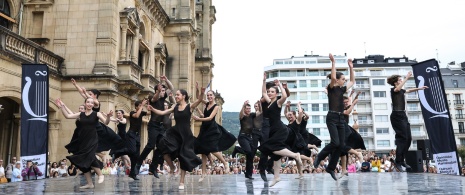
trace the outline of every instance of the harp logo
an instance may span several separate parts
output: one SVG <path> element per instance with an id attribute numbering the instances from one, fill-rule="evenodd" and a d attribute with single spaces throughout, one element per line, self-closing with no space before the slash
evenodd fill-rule
<path id="1" fill-rule="evenodd" d="M 22 97 L 23 105 L 27 113 L 33 117 L 28 120 L 37 120 L 47 122 L 47 115 L 48 99 L 47 101 L 48 87 L 46 81 L 34 81 L 29 77 L 25 77 L 26 83 L 22 92 Z M 47 76 L 47 71 L 35 71 L 35 75 L 39 77 L 42 76 Z M 32 97 L 35 99 L 30 100 L 29 95 L 30 91 L 32 86 L 35 91 L 35 95 Z M 31 109 L 31 101 L 35 102 L 35 106 Z"/>
<path id="2" fill-rule="evenodd" d="M 419 90 L 418 92 L 420 101 L 425 109 L 432 114 L 432 118 L 440 117 L 449 118 L 446 102 L 444 98 L 445 96 L 442 89 L 440 79 L 438 76 L 434 75 L 435 72 L 436 74 L 438 69 L 437 65 L 432 67 L 427 67 L 424 74 L 433 74 L 434 76 L 429 77 L 428 82 L 429 90 Z M 421 75 L 417 76 L 419 82 L 418 88 L 425 86 L 425 78 Z M 431 106 L 429 102 L 428 103 L 426 96 L 430 96 L 433 101 Z M 429 93 L 425 95 L 425 91 Z"/>

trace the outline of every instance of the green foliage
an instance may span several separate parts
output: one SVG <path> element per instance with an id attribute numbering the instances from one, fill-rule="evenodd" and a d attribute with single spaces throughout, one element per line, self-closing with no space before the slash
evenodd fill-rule
<path id="1" fill-rule="evenodd" d="M 223 120 L 222 121 L 222 125 L 226 130 L 231 132 L 231 133 L 237 137 L 239 135 L 240 127 L 239 116 L 239 112 L 223 112 L 222 115 Z"/>
<path id="2" fill-rule="evenodd" d="M 462 159 L 462 163 L 465 163 L 465 146 L 462 145 L 457 148 L 457 152 L 458 156 Z"/>

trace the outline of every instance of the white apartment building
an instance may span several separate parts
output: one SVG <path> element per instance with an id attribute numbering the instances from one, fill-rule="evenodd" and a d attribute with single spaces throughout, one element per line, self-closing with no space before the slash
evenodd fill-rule
<path id="1" fill-rule="evenodd" d="M 391 86 L 386 83 L 386 78 L 391 75 L 395 74 L 406 75 L 411 69 L 410 65 L 417 62 L 409 61 L 407 57 L 397 58 L 385 58 L 381 55 L 372 55 L 359 59 L 354 59 L 354 67 L 356 82 L 354 89 L 361 92 L 356 110 L 350 118 L 349 124 L 353 125 L 353 117 L 358 118 L 360 128 L 359 131 L 364 139 L 367 149 L 383 153 L 395 148 L 394 137 L 395 133 L 391 126 L 389 116 L 392 110 L 390 94 L 390 90 Z M 326 116 L 328 109 L 328 100 L 324 90 L 330 80 L 325 77 L 331 72 L 331 64 L 328 56 L 308 55 L 300 57 L 294 57 L 283 59 L 277 59 L 273 60 L 273 65 L 264 68 L 268 76 L 267 81 L 271 81 L 277 79 L 283 82 L 287 82 L 291 95 L 288 99 L 292 102 L 292 109 L 295 109 L 298 102 L 300 101 L 307 112 L 310 116 L 307 126 L 308 131 L 318 136 L 323 141 L 322 146 L 330 143 L 330 138 L 328 130 L 326 126 Z M 418 97 L 416 93 L 411 93 L 406 96 L 406 107 L 411 125 L 413 141 L 411 149 L 416 151 L 416 140 L 428 138 L 424 126 Z M 335 55 L 337 71 L 343 72 L 349 80 L 347 60 L 346 56 L 339 56 Z M 405 88 L 416 87 L 412 77 L 406 84 Z M 286 118 L 282 115 L 283 122 L 287 124 Z"/>
<path id="2" fill-rule="evenodd" d="M 456 144 L 459 145 L 465 146 L 465 120 L 464 105 L 465 83 L 465 61 L 460 64 L 455 64 L 455 62 L 451 62 L 446 68 L 441 68 L 441 72 L 444 85 L 449 105 L 449 109 L 451 116 L 454 133 L 456 140 Z"/>

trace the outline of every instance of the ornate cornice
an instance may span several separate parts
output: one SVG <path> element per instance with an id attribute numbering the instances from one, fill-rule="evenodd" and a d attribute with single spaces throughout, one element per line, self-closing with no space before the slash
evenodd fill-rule
<path id="1" fill-rule="evenodd" d="M 140 0 L 143 5 L 147 8 L 148 13 L 150 13 L 150 17 L 154 20 L 156 25 L 160 27 L 160 29 L 163 29 L 170 21 L 168 14 L 166 13 L 161 5 L 158 0 Z"/>

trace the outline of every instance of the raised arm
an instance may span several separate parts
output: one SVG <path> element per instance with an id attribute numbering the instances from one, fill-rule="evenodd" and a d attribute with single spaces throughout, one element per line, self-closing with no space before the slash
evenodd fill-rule
<path id="1" fill-rule="evenodd" d="M 289 101 L 287 101 L 286 104 L 284 111 L 284 115 L 286 116 L 287 119 L 287 113 L 291 111 L 290 110 L 291 102 Z"/>
<path id="2" fill-rule="evenodd" d="M 301 106 L 301 102 L 298 102 L 298 115 L 296 119 L 297 124 L 300 124 L 302 120 L 303 116 L 303 110 Z"/>
<path id="3" fill-rule="evenodd" d="M 280 99 L 277 100 L 278 107 L 281 107 L 284 102 L 285 102 L 287 98 L 287 94 L 285 92 L 284 88 L 279 80 L 275 80 L 275 84 L 280 87 L 281 91 L 283 92 Z"/>
<path id="4" fill-rule="evenodd" d="M 145 99 L 144 99 L 141 104 L 140 108 L 133 114 L 130 116 L 134 118 L 139 118 L 140 115 L 142 111 L 144 106 L 147 104 L 147 100 Z"/>
<path id="5" fill-rule="evenodd" d="M 269 103 L 270 102 L 271 102 L 270 98 L 268 96 L 266 88 L 266 72 L 264 72 L 263 77 L 262 93 L 262 97 L 265 101 Z"/>
<path id="6" fill-rule="evenodd" d="M 347 84 L 346 87 L 347 85 L 347 90 L 351 88 L 354 85 L 355 81 L 355 74 L 353 68 L 353 64 L 352 59 L 348 59 L 348 63 L 350 74 L 350 80 Z"/>
<path id="7" fill-rule="evenodd" d="M 166 84 L 168 88 L 168 89 L 173 90 L 174 88 L 173 84 L 169 81 L 167 77 L 163 75 L 164 76 L 160 76 L 161 81 L 164 81 Z"/>
<path id="8" fill-rule="evenodd" d="M 330 52 L 329 57 L 330 58 L 332 65 L 331 74 L 331 78 L 329 79 L 331 79 L 329 87 L 332 89 L 335 85 L 337 82 L 336 73 L 335 60 L 332 54 Z"/>
<path id="9" fill-rule="evenodd" d="M 162 86 L 160 83 L 156 85 L 157 89 L 151 100 L 150 100 L 152 103 L 158 101 L 158 100 L 160 97 L 160 91 L 162 90 Z"/>
<path id="10" fill-rule="evenodd" d="M 260 116 L 258 115 L 262 114 L 262 107 L 261 102 L 259 99 L 257 102 L 259 110 L 258 108 L 258 112 L 256 112 L 256 116 Z"/>
<path id="11" fill-rule="evenodd" d="M 243 116 L 244 118 L 245 112 L 244 114 L 246 106 L 246 105 L 250 103 L 248 102 L 250 101 L 246 100 L 243 105 L 239 114 L 239 120 L 242 120 Z"/>
<path id="12" fill-rule="evenodd" d="M 404 85 L 407 81 L 412 75 L 412 73 L 413 72 L 409 71 L 406 76 L 405 79 L 403 79 L 401 83 L 394 88 L 395 93 L 396 92 L 399 92 L 403 87 Z"/>
<path id="13" fill-rule="evenodd" d="M 101 121 L 105 121 L 104 124 L 107 125 L 110 123 L 110 119 L 113 115 L 113 111 L 111 109 L 110 111 L 107 115 L 107 117 L 105 117 L 102 113 L 98 112 L 97 115 L 97 116 Z"/>
<path id="14" fill-rule="evenodd" d="M 204 118 L 200 118 L 197 116 L 193 116 L 193 119 L 197 121 L 211 121 L 216 115 L 219 109 L 218 105 L 217 107 L 216 105 L 209 117 Z"/>
<path id="15" fill-rule="evenodd" d="M 74 114 L 74 112 L 73 112 L 63 103 L 64 102 L 60 100 L 62 99 L 58 98 L 61 103 L 62 107 L 64 107 L 66 112 L 70 114 Z"/>
<path id="16" fill-rule="evenodd" d="M 74 78 L 71 78 L 71 80 L 72 84 L 73 84 L 80 94 L 84 99 L 88 97 L 84 90 L 78 85 Z"/>
<path id="17" fill-rule="evenodd" d="M 56 101 L 57 106 L 59 107 L 62 112 L 62 114 L 63 114 L 65 118 L 70 119 L 75 119 L 79 118 L 80 114 L 81 113 L 68 113 L 65 107 L 61 102 L 62 101 L 58 98 Z"/>
<path id="18" fill-rule="evenodd" d="M 205 88 L 202 87 L 200 91 L 200 95 L 198 96 L 201 97 L 197 99 L 194 103 L 189 106 L 191 106 L 191 110 L 195 109 L 202 101 L 205 95 Z"/>
<path id="19" fill-rule="evenodd" d="M 287 83 L 282 83 L 283 87 L 285 90 L 284 90 L 286 93 L 287 97 L 290 97 L 290 91 L 289 91 Z"/>

